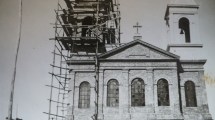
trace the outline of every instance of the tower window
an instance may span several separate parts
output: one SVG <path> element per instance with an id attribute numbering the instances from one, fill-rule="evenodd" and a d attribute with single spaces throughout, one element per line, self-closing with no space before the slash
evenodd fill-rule
<path id="1" fill-rule="evenodd" d="M 188 107 L 197 107 L 196 94 L 195 88 L 195 84 L 191 81 L 187 81 L 185 84 L 185 91 L 186 105 Z"/>
<path id="2" fill-rule="evenodd" d="M 114 107 L 120 106 L 119 105 L 119 85 L 118 81 L 114 79 L 115 80 L 111 80 L 108 82 L 107 89 L 107 106 Z"/>
<path id="3" fill-rule="evenodd" d="M 89 108 L 90 106 L 90 84 L 87 82 L 83 82 L 80 84 L 79 91 L 79 102 L 78 107 L 81 108 Z"/>
<path id="4" fill-rule="evenodd" d="M 86 17 L 82 20 L 83 29 L 82 27 L 82 37 L 91 36 L 91 29 L 89 29 L 89 25 L 90 26 L 94 24 L 94 20 L 93 17 L 88 16 Z"/>
<path id="5" fill-rule="evenodd" d="M 169 106 L 170 105 L 169 96 L 169 88 L 168 81 L 164 79 L 160 79 L 157 84 L 157 88 L 158 100 L 158 106 Z"/>
<path id="6" fill-rule="evenodd" d="M 181 29 L 180 34 L 185 34 L 185 41 L 186 43 L 190 43 L 191 42 L 190 37 L 190 23 L 188 19 L 184 17 L 180 19 L 179 22 L 179 28 Z"/>
<path id="7" fill-rule="evenodd" d="M 131 90 L 131 106 L 145 106 L 145 90 L 144 81 L 142 79 L 138 78 L 139 79 L 135 79 L 132 81 Z"/>

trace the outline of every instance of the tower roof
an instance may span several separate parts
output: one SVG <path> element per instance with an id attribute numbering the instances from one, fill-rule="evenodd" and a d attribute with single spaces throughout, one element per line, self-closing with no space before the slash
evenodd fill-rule
<path id="1" fill-rule="evenodd" d="M 168 20 L 169 13 L 169 9 L 172 8 L 195 8 L 196 9 L 197 8 L 198 10 L 199 6 L 198 4 L 197 4 L 195 0 L 170 0 L 169 5 L 168 3 L 167 7 L 164 19 L 167 20 Z"/>
<path id="2" fill-rule="evenodd" d="M 171 0 L 170 3 L 172 5 L 199 5 L 194 1 L 196 0 Z"/>

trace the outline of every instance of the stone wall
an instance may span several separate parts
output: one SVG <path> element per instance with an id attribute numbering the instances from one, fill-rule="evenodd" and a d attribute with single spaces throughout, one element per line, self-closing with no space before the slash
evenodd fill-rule
<path id="1" fill-rule="evenodd" d="M 182 71 L 177 61 L 173 62 L 161 61 L 155 62 L 128 61 L 121 62 L 107 61 L 100 62 L 99 77 L 99 101 L 98 105 L 99 111 L 99 120 L 159 120 L 163 119 L 168 120 L 172 119 L 177 120 L 212 120 L 208 110 L 204 81 L 202 79 L 204 72 L 201 65 L 185 65 L 181 65 L 186 69 Z M 95 112 L 95 102 L 94 104 L 96 94 L 94 90 L 95 84 L 95 74 L 93 70 L 95 66 L 91 65 L 73 65 L 73 69 L 70 74 L 71 76 L 70 89 L 72 90 L 69 94 L 69 98 L 70 104 L 68 108 L 68 120 L 92 120 L 91 116 L 92 117 Z M 145 86 L 145 106 L 135 107 L 131 107 L 131 81 L 136 78 L 140 78 L 144 80 Z M 119 107 L 107 107 L 107 82 L 112 79 L 116 79 L 119 83 Z M 157 81 L 161 79 L 167 79 L 169 86 L 169 90 L 170 106 L 158 106 L 157 91 Z M 87 81 L 90 83 L 91 87 L 90 108 L 84 109 L 78 108 L 79 92 L 79 86 L 83 81 Z M 187 80 L 191 80 L 195 83 L 196 87 L 197 103 L 198 107 L 186 107 L 185 97 L 184 84 Z M 190 70 L 187 68 L 191 68 Z"/>

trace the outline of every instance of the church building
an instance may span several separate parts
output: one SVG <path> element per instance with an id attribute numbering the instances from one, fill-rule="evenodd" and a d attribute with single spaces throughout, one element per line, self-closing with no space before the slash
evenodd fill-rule
<path id="1" fill-rule="evenodd" d="M 109 50 L 106 45 L 96 52 L 88 52 L 84 49 L 76 49 L 76 51 L 71 54 L 71 59 L 67 63 L 69 66 L 71 79 L 69 85 L 69 101 L 67 117 L 68 120 L 212 120 L 211 114 L 209 112 L 204 76 L 204 64 L 206 63 L 206 59 L 201 57 L 198 53 L 202 51 L 203 44 L 199 36 L 199 18 L 198 13 L 199 5 L 193 0 L 172 0 L 167 6 L 164 18 L 166 22 L 168 34 L 168 42 L 167 49 L 165 50 L 143 41 L 140 36 L 136 36 L 131 42 L 117 46 Z M 86 35 L 86 30 L 82 28 L 83 32 L 79 35 L 86 37 L 91 35 Z M 76 9 L 86 9 L 86 7 L 77 6 Z M 112 44 L 117 44 L 117 41 L 109 40 Z M 90 18 L 87 20 L 85 19 L 86 24 L 89 24 Z M 113 36 L 109 36 L 108 39 L 115 37 Z"/>

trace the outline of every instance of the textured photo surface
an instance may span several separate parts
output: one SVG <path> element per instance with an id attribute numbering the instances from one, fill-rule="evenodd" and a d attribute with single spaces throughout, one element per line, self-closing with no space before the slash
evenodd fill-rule
<path id="1" fill-rule="evenodd" d="M 215 100 L 215 57 L 214 53 L 215 37 L 215 0 L 116 0 L 19 0 L 15 1 L 11 0 L 0 0 L 0 77 L 0 119 L 3 120 L 213 120 L 215 117 L 215 105 L 213 101 Z"/>

